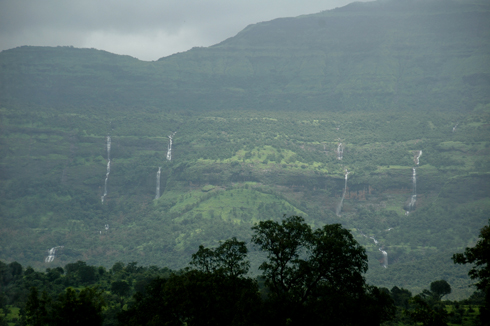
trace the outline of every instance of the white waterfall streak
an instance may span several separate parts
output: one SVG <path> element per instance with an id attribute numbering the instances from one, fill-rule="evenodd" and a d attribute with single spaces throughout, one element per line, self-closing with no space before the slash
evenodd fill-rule
<path id="1" fill-rule="evenodd" d="M 383 267 L 386 268 L 388 267 L 388 255 L 386 251 L 385 251 L 380 248 L 379 247 L 379 251 L 383 254 Z"/>
<path id="2" fill-rule="evenodd" d="M 409 203 L 406 206 L 407 210 L 406 211 L 406 215 L 407 215 L 412 211 L 415 209 L 416 202 L 417 198 L 417 193 L 416 188 L 417 182 L 416 173 L 416 169 L 414 166 L 412 169 L 412 182 L 413 188 Z M 416 156 L 414 157 L 414 161 L 416 165 L 419 165 L 420 161 L 420 157 L 422 156 L 422 150 L 420 150 L 416 152 Z"/>
<path id="3" fill-rule="evenodd" d="M 350 172 L 347 171 L 347 168 L 345 171 L 345 181 L 343 194 L 340 202 L 337 208 L 336 212 L 337 216 L 340 216 L 340 213 L 343 205 L 343 201 L 345 197 L 347 185 L 348 175 Z"/>
<path id="4" fill-rule="evenodd" d="M 110 161 L 110 157 L 111 143 L 111 137 L 109 136 L 108 135 L 106 139 L 107 141 L 107 156 L 109 161 Z"/>
<path id="5" fill-rule="evenodd" d="M 382 249 L 383 247 L 382 245 L 381 247 L 377 249 L 383 254 L 383 267 L 386 268 L 388 267 L 388 256 L 387 252 Z M 375 245 L 378 245 L 378 241 L 373 237 L 368 237 L 374 241 Z"/>
<path id="6" fill-rule="evenodd" d="M 160 195 L 160 179 L 161 171 L 161 167 L 159 167 L 156 177 L 156 192 L 155 199 L 159 199 Z"/>
<path id="7" fill-rule="evenodd" d="M 408 215 L 410 211 L 413 211 L 415 207 L 417 195 L 416 188 L 416 182 L 417 184 L 416 175 L 416 168 L 412 168 L 413 173 L 412 174 L 412 180 L 413 188 L 411 197 L 407 208 L 406 215 Z"/>
<path id="8" fill-rule="evenodd" d="M 339 143 L 337 149 L 337 158 L 338 160 L 342 160 L 343 156 L 343 147 L 342 143 Z"/>
<path id="9" fill-rule="evenodd" d="M 171 161 L 171 156 L 173 137 L 176 133 L 175 131 L 173 134 L 172 132 L 172 134 L 168 136 L 169 140 L 168 147 L 167 155 L 166 157 L 168 161 Z"/>
<path id="10" fill-rule="evenodd" d="M 413 195 L 416 195 L 416 189 L 417 181 L 416 168 L 412 168 L 413 173 L 412 174 L 413 191 Z"/>
<path id="11" fill-rule="evenodd" d="M 415 158 L 415 161 L 416 165 L 419 165 L 420 160 L 419 162 L 419 160 L 422 154 L 422 150 L 420 150 Z"/>
<path id="12" fill-rule="evenodd" d="M 453 127 L 452 132 L 454 133 L 459 123 L 458 123 Z"/>
<path id="13" fill-rule="evenodd" d="M 111 142 L 111 137 L 109 136 L 108 135 L 106 139 L 107 143 L 107 158 L 108 162 L 107 163 L 106 176 L 104 184 L 104 193 L 102 197 L 101 195 L 101 202 L 104 203 L 104 200 L 107 195 L 107 185 L 110 172 L 110 168 L 111 162 L 110 158 Z"/>
<path id="14" fill-rule="evenodd" d="M 54 247 L 49 250 L 48 251 L 48 255 L 45 259 L 45 262 L 48 263 L 52 262 L 53 261 L 55 257 L 56 249 L 61 248 L 63 248 L 63 246 L 57 246 L 59 247 Z"/>

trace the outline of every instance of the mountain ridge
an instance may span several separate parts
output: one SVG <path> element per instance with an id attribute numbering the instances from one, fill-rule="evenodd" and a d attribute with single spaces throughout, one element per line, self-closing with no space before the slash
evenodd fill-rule
<path id="1" fill-rule="evenodd" d="M 352 17 L 343 15 L 345 8 L 292 18 L 283 18 L 249 26 L 233 37 L 208 48 L 196 48 L 152 62 L 140 62 L 124 57 L 111 57 L 112 63 L 101 61 L 102 66 L 72 67 L 72 72 L 85 70 L 116 86 L 117 90 L 104 89 L 114 95 L 137 106 L 138 100 L 131 101 L 125 95 L 134 91 L 133 98 L 140 93 L 139 102 L 163 105 L 167 99 L 192 108 L 195 99 L 185 102 L 180 97 L 183 89 L 189 94 L 227 97 L 232 104 L 247 105 L 247 96 L 257 97 L 256 105 L 260 105 L 269 98 L 279 103 L 275 107 L 288 107 L 288 96 L 301 96 L 307 107 L 319 106 L 318 101 L 328 101 L 332 107 L 339 107 L 344 110 L 398 105 L 406 108 L 406 101 L 416 102 L 407 93 L 413 94 L 413 87 L 426 98 L 435 98 L 449 108 L 456 109 L 455 103 L 474 107 L 476 97 L 488 101 L 486 94 L 475 94 L 475 87 L 490 76 L 488 39 L 485 35 L 489 28 L 490 14 L 488 7 L 474 9 L 470 5 L 454 8 L 468 8 L 469 12 L 441 10 L 429 15 L 426 4 L 411 4 L 416 10 L 418 21 L 414 21 L 413 14 L 405 12 L 406 5 L 397 9 L 397 2 L 354 4 L 349 12 L 358 12 Z M 70 67 L 61 66 L 59 57 L 58 70 L 68 79 L 59 82 L 67 85 L 86 82 L 80 76 L 74 80 L 70 79 Z M 396 19 L 391 12 L 373 14 L 365 8 L 385 8 L 396 8 Z M 456 70 L 449 71 L 456 61 L 463 65 L 464 76 Z M 208 108 L 218 105 L 212 98 L 204 101 Z M 28 56 L 24 60 L 25 73 L 29 73 Z M 436 105 L 427 99 L 418 106 Z M 482 36 L 471 35 L 483 29 Z M 49 73 L 50 65 L 41 69 Z M 439 89 L 451 89 L 441 94 Z M 485 74 L 483 79 L 474 74 Z M 74 86 L 70 90 L 81 92 Z M 90 79 L 89 84 L 99 83 Z M 466 54 L 459 50 L 467 48 Z M 470 56 L 460 61 L 461 56 Z M 75 52 L 65 51 L 67 55 Z M 461 99 L 469 101 L 466 105 Z"/>
<path id="2" fill-rule="evenodd" d="M 381 286 L 403 286 L 415 291 L 437 279 L 446 278 L 456 289 L 456 296 L 469 295 L 465 267 L 451 265 L 447 254 L 473 244 L 489 213 L 490 101 L 490 23 L 488 6 L 474 3 L 446 8 L 443 1 L 429 12 L 424 2 L 384 2 L 362 3 L 324 12 L 251 25 L 235 36 L 209 48 L 196 48 L 149 63 L 95 49 L 24 47 L 0 52 L 0 204 L 0 258 L 44 268 L 81 260 L 110 267 L 117 260 L 182 268 L 200 245 L 216 246 L 218 242 L 234 236 L 248 242 L 253 223 L 267 219 L 280 220 L 284 214 L 301 214 L 312 227 L 341 222 L 367 250 L 370 260 L 369 281 Z M 63 246 L 52 263 L 43 261 L 49 249 Z M 252 267 L 258 265 L 261 253 L 251 250 Z M 382 251 L 388 252 L 389 264 L 385 270 Z M 415 281 L 414 275 L 427 275 Z M 421 261 L 423 273 L 416 269 Z M 166 159 L 171 146 L 171 160 Z M 444 270 L 436 268 L 443 261 Z"/>

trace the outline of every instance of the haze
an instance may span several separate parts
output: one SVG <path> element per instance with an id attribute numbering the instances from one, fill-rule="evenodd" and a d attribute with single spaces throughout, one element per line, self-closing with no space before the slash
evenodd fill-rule
<path id="1" fill-rule="evenodd" d="M 0 2 L 0 50 L 26 45 L 51 46 L 69 46 L 93 48 L 104 50 L 114 53 L 128 55 L 144 60 L 153 60 L 179 52 L 185 51 L 196 46 L 210 46 L 235 35 L 247 25 L 280 17 L 294 16 L 319 12 L 348 4 L 352 0 L 311 0 L 298 2 L 292 0 L 244 1 L 206 0 L 202 1 L 188 0 L 183 1 L 171 0 L 162 1 L 150 0 L 136 2 L 127 0 L 117 1 L 65 1 L 57 0 L 37 1 L 31 0 L 23 1 L 7 0 Z"/>

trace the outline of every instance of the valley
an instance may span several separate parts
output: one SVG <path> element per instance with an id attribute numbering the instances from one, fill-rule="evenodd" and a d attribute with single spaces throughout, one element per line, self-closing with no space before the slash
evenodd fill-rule
<path id="1" fill-rule="evenodd" d="M 197 48 L 150 63 L 93 49 L 22 47 L 0 52 L 0 258 L 43 270 L 82 260 L 89 264 L 109 267 L 120 261 L 177 269 L 185 267 L 199 246 L 212 247 L 233 236 L 249 244 L 252 273 L 256 273 L 263 255 L 249 243 L 254 223 L 266 220 L 280 221 L 284 215 L 301 215 L 314 229 L 330 223 L 341 223 L 367 251 L 369 259 L 368 283 L 390 288 L 396 285 L 417 293 L 435 280 L 446 279 L 454 289 L 449 298 L 458 299 L 470 296 L 468 266 L 454 265 L 450 256 L 476 243 L 479 230 L 488 222 L 490 210 L 490 45 L 489 6 L 478 2 L 441 7 L 426 4 L 378 1 L 370 3 L 357 3 L 330 11 L 250 25 L 236 36 L 209 48 Z"/>

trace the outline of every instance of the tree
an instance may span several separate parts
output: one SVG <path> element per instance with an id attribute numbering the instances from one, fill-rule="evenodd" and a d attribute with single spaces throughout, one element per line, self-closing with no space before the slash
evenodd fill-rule
<path id="1" fill-rule="evenodd" d="M 313 294 L 319 284 L 326 285 L 335 288 L 348 290 L 357 289 L 365 283 L 362 274 L 367 271 L 367 256 L 364 249 L 356 242 L 350 232 L 342 228 L 340 224 L 327 225 L 323 228 L 312 232 L 311 228 L 305 223 L 303 218 L 298 216 L 292 216 L 279 223 L 272 221 L 261 222 L 252 229 L 256 232 L 251 240 L 267 253 L 267 261 L 261 264 L 259 268 L 264 271 L 266 283 L 275 294 L 288 296 L 295 301 L 302 303 L 306 302 L 309 296 Z"/>
<path id="2" fill-rule="evenodd" d="M 367 287 L 363 275 L 367 270 L 367 256 L 363 247 L 359 245 L 350 232 L 338 224 L 327 225 L 314 231 L 304 221 L 301 216 L 292 216 L 284 219 L 281 223 L 270 221 L 259 222 L 253 229 L 255 233 L 251 241 L 267 253 L 267 260 L 258 267 L 263 271 L 266 286 L 270 289 L 269 302 L 274 320 L 270 323 L 299 322 L 317 324 L 328 322 L 335 324 L 365 324 L 372 320 L 381 320 L 391 317 L 395 309 L 389 294 Z M 352 309 L 358 311 L 359 307 L 366 308 L 366 314 L 353 314 L 348 311 Z M 376 302 L 381 303 L 377 309 L 368 309 L 367 306 L 376 306 Z M 362 321 L 355 318 L 362 315 Z"/>
<path id="3" fill-rule="evenodd" d="M 61 293 L 56 301 L 52 301 L 44 290 L 40 299 L 37 290 L 34 286 L 30 291 L 26 304 L 26 321 L 27 325 L 40 326 L 85 325 L 102 325 L 103 318 L 102 315 L 102 308 L 105 304 L 102 295 L 102 291 L 91 288 L 86 288 L 82 290 L 77 294 L 72 288 L 68 288 L 62 293 Z"/>
<path id="4" fill-rule="evenodd" d="M 118 317 L 120 325 L 249 325 L 253 325 L 258 320 L 261 303 L 256 280 L 244 276 L 249 270 L 249 262 L 245 260 L 248 251 L 244 242 L 233 238 L 223 242 L 215 249 L 206 248 L 201 245 L 196 253 L 192 255 L 191 265 L 197 269 L 186 269 L 167 278 L 156 278 L 146 288 L 145 293 L 139 292 L 134 295 L 134 303 L 127 311 L 123 311 Z"/>
<path id="5" fill-rule="evenodd" d="M 396 286 L 394 286 L 391 290 L 391 296 L 396 306 L 403 307 L 401 308 L 407 309 L 409 305 L 409 300 L 411 299 L 412 295 L 412 294 L 409 290 L 402 288 L 401 289 Z"/>
<path id="6" fill-rule="evenodd" d="M 111 283 L 111 292 L 119 296 L 121 296 L 125 297 L 129 295 L 131 288 L 131 286 L 125 281 L 116 281 Z"/>
<path id="7" fill-rule="evenodd" d="M 435 281 L 430 284 L 430 290 L 433 294 L 437 295 L 439 300 L 444 296 L 451 293 L 452 291 L 450 284 L 447 281 L 443 280 L 437 280 L 439 281 Z"/>
<path id="8" fill-rule="evenodd" d="M 411 309 L 406 312 L 409 317 L 415 322 L 421 322 L 423 326 L 447 326 L 448 315 L 444 307 L 439 305 L 431 306 L 430 302 L 419 295 L 418 295 L 410 299 Z"/>
<path id="9" fill-rule="evenodd" d="M 85 261 L 78 261 L 75 263 L 70 263 L 65 266 L 66 275 L 69 277 L 72 277 L 81 282 L 86 283 L 94 281 L 97 279 L 97 275 L 95 266 L 91 266 L 87 265 Z"/>
<path id="10" fill-rule="evenodd" d="M 221 273 L 227 276 L 237 277 L 247 274 L 250 266 L 249 262 L 244 260 L 248 252 L 245 242 L 239 241 L 234 237 L 229 239 L 220 244 L 216 249 L 205 248 L 201 245 L 196 253 L 192 255 L 192 260 L 190 264 L 200 270 L 207 273 Z"/>
<path id="11" fill-rule="evenodd" d="M 52 315 L 53 325 L 59 326 L 66 325 L 102 325 L 103 320 L 102 309 L 105 305 L 105 303 L 102 297 L 102 291 L 92 288 L 85 288 L 77 294 L 73 288 L 67 288 L 65 292 L 61 293 L 57 301 L 53 303 Z"/>
<path id="12" fill-rule="evenodd" d="M 48 313 L 50 302 L 46 292 L 44 290 L 40 299 L 39 296 L 38 291 L 36 287 L 32 287 L 28 296 L 25 307 L 26 311 L 26 321 L 27 325 L 38 326 L 42 326 L 47 324 L 50 320 Z"/>
<path id="13" fill-rule="evenodd" d="M 10 269 L 12 276 L 21 276 L 23 271 L 22 265 L 19 263 L 15 261 L 8 265 Z"/>
<path id="14" fill-rule="evenodd" d="M 131 287 L 128 282 L 124 281 L 116 281 L 111 283 L 111 292 L 119 296 L 119 300 L 121 308 L 122 309 L 124 305 L 125 302 L 124 297 L 126 297 L 130 294 L 131 290 Z"/>
<path id="15" fill-rule="evenodd" d="M 490 225 L 485 225 L 480 231 L 479 239 L 474 247 L 465 249 L 464 253 L 455 253 L 452 258 L 455 264 L 465 264 L 469 263 L 474 265 L 468 273 L 471 279 L 475 279 L 479 280 L 476 284 L 477 288 L 485 293 L 485 307 L 480 308 L 480 318 L 483 325 L 490 324 Z"/>
<path id="16" fill-rule="evenodd" d="M 260 299 L 256 282 L 250 278 L 226 276 L 219 272 L 211 273 L 195 270 L 189 270 L 184 273 L 171 275 L 168 279 L 162 278 L 155 279 L 147 286 L 145 294 L 138 292 L 134 297 L 134 303 L 127 311 L 123 311 L 118 317 L 120 325 L 187 325 L 191 326 L 204 325 L 254 325 L 259 317 Z"/>

